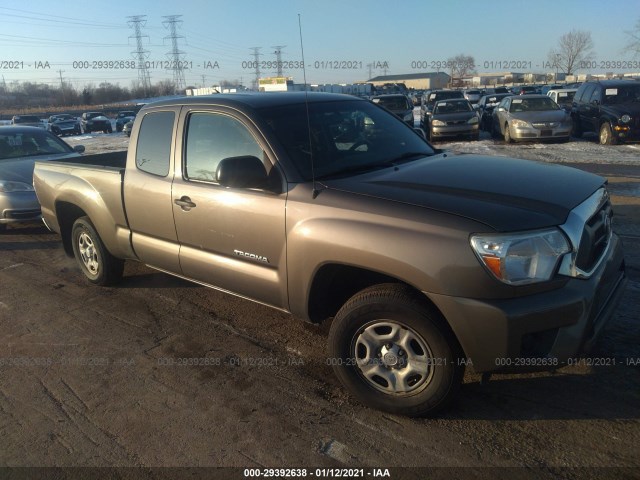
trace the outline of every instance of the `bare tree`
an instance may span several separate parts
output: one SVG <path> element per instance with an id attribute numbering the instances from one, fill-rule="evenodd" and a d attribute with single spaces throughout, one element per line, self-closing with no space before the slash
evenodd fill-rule
<path id="1" fill-rule="evenodd" d="M 591 33 L 587 31 L 574 30 L 565 34 L 558 40 L 558 44 L 556 48 L 551 50 L 548 55 L 549 61 L 556 69 L 560 70 L 569 75 L 573 74 L 576 70 L 581 68 L 581 63 L 589 59 L 593 52 L 593 43 L 591 37 Z"/>
<path id="2" fill-rule="evenodd" d="M 476 73 L 475 68 L 475 60 L 473 56 L 463 54 L 459 54 L 454 57 L 447 58 L 447 65 L 450 71 L 451 81 L 453 85 L 458 85 L 462 84 L 462 79 L 467 76 Z"/>
<path id="3" fill-rule="evenodd" d="M 635 25 L 634 30 L 624 32 L 629 38 L 629 43 L 625 46 L 624 51 L 626 52 L 630 52 L 633 54 L 634 58 L 640 56 L 640 18 L 638 18 Z"/>

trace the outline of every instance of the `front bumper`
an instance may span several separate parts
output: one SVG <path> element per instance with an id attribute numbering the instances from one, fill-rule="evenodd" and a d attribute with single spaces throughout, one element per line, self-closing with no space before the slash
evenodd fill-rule
<path id="1" fill-rule="evenodd" d="M 548 370 L 560 367 L 569 359 L 590 348 L 607 321 L 611 318 L 622 295 L 626 281 L 625 268 L 621 242 L 617 236 L 613 235 L 608 253 L 596 272 L 588 279 L 569 278 L 564 286 L 558 289 L 542 293 L 503 300 L 480 300 L 431 294 L 427 294 L 445 316 L 458 339 L 467 357 L 471 359 L 475 372 L 503 372 Z"/>
<path id="2" fill-rule="evenodd" d="M 459 125 L 435 126 L 431 126 L 431 132 L 432 136 L 438 138 L 447 137 L 470 136 L 474 136 L 478 135 L 479 131 L 479 124 L 465 124 L 467 123 Z"/>
<path id="3" fill-rule="evenodd" d="M 618 139 L 622 141 L 640 141 L 640 128 L 632 125 L 615 125 L 612 129 L 613 135 Z"/>
<path id="4" fill-rule="evenodd" d="M 517 127 L 510 126 L 511 136 L 513 140 L 539 140 L 565 138 L 569 138 L 571 133 L 571 126 L 564 126 L 553 128 Z"/>
<path id="5" fill-rule="evenodd" d="M 41 210 L 35 192 L 11 192 L 9 193 L 0 193 L 0 224 L 10 224 L 23 223 L 37 221 L 41 220 Z"/>

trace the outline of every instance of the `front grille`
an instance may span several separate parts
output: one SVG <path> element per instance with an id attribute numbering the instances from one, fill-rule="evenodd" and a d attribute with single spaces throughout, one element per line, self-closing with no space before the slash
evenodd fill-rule
<path id="1" fill-rule="evenodd" d="M 448 121 L 446 122 L 448 126 L 462 125 L 467 123 L 467 121 L 465 120 L 461 120 L 457 121 Z"/>
<path id="2" fill-rule="evenodd" d="M 588 271 L 593 268 L 604 253 L 607 247 L 611 234 L 611 226 L 612 210 L 610 201 L 608 199 L 597 212 L 585 223 L 576 259 L 576 266 L 584 271 Z"/>
<path id="3" fill-rule="evenodd" d="M 534 122 L 536 123 L 532 123 L 532 126 L 539 129 L 546 128 L 556 128 L 559 126 L 559 122 Z"/>
<path id="4" fill-rule="evenodd" d="M 20 220 L 33 218 L 41 215 L 41 209 L 32 209 L 30 210 L 5 210 L 3 213 L 4 218 L 9 219 Z"/>

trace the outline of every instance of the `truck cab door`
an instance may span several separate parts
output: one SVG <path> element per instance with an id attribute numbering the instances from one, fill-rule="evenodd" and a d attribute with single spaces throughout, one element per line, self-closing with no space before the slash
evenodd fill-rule
<path id="1" fill-rule="evenodd" d="M 131 240 L 135 253 L 142 262 L 150 266 L 176 274 L 181 274 L 179 260 L 179 247 L 174 224 L 171 194 L 171 187 L 173 179 L 173 145 L 180 108 L 164 106 L 147 111 L 141 119 L 140 127 L 132 132 L 128 154 L 124 185 L 124 203 L 131 234 Z"/>
<path id="2" fill-rule="evenodd" d="M 286 194 L 282 175 L 278 170 L 266 142 L 257 128 L 248 119 L 234 111 L 216 107 L 204 108 L 183 109 L 180 128 L 184 133 L 178 141 L 177 152 L 182 152 L 181 159 L 176 158 L 175 174 L 172 189 L 173 212 L 180 251 L 180 264 L 184 276 L 213 287 L 283 309 L 287 309 L 285 213 Z M 256 157 L 262 161 L 270 182 L 263 188 L 226 187 L 219 183 L 215 174 L 222 159 L 234 157 Z"/>

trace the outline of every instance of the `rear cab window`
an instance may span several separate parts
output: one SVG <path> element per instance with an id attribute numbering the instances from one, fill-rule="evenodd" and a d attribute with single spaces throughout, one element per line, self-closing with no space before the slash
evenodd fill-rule
<path id="1" fill-rule="evenodd" d="M 137 168 L 144 172 L 159 176 L 166 177 L 169 173 L 171 153 L 171 147 L 174 128 L 175 113 L 171 111 L 160 111 L 146 114 L 143 119 L 140 127 L 136 149 L 135 163 Z"/>

